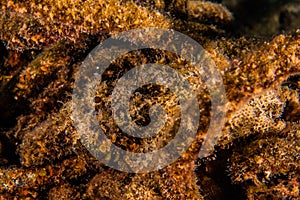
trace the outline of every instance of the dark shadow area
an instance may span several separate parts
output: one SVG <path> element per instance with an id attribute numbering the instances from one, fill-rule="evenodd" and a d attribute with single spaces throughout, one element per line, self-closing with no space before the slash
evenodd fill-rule
<path id="1" fill-rule="evenodd" d="M 223 4 L 229 8 L 233 13 L 235 20 L 232 29 L 232 33 L 240 35 L 257 36 L 265 36 L 269 37 L 277 34 L 287 32 L 294 31 L 298 28 L 300 28 L 300 1 L 296 0 L 259 0 L 255 1 L 249 0 L 223 0 Z"/>

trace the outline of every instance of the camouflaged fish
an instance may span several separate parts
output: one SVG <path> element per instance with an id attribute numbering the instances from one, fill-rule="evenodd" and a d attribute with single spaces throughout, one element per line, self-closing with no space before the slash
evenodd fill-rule
<path id="1" fill-rule="evenodd" d="M 267 40 L 258 39 L 234 38 L 218 27 L 233 20 L 231 13 L 220 4 L 202 1 L 166 1 L 156 0 L 152 1 L 78 0 L 37 0 L 33 1 L 7 0 L 1 2 L 0 38 L 4 44 L 0 47 L 4 54 L 1 60 L 1 80 L 3 84 L 1 101 L 0 164 L 0 198 L 24 198 L 39 199 L 44 198 L 99 199 L 214 199 L 227 197 L 230 192 L 254 199 L 274 194 L 281 198 L 296 198 L 299 184 L 299 166 L 295 165 L 295 149 L 299 148 L 297 144 L 286 142 L 299 140 L 299 108 L 299 102 L 295 95 L 300 84 L 296 74 L 300 72 L 300 31 L 289 34 L 276 36 Z M 227 108 L 226 126 L 213 154 L 214 159 L 203 160 L 197 172 L 194 162 L 197 158 L 209 121 L 209 96 L 205 93 L 199 95 L 203 108 L 201 123 L 197 137 L 187 152 L 182 155 L 180 159 L 161 170 L 147 174 L 130 174 L 108 169 L 92 157 L 78 140 L 70 115 L 70 95 L 78 68 L 90 50 L 102 40 L 115 33 L 145 26 L 149 27 L 174 28 L 188 35 L 197 41 L 207 50 L 221 72 L 226 90 Z M 278 90 L 283 84 L 290 86 L 289 92 Z M 276 166 L 272 171 L 263 163 L 269 158 L 270 166 Z M 245 111 L 259 117 L 246 118 Z M 13 121 L 9 127 L 1 122 Z M 273 138 L 262 138 L 269 134 L 273 134 Z M 289 144 L 294 149 L 285 152 Z M 277 159 L 281 165 L 280 169 L 276 168 Z M 249 162 L 245 161 L 249 153 L 251 156 Z M 278 149 L 272 156 L 271 150 Z M 253 126 L 258 127 L 256 131 L 252 131 Z M 240 145 L 239 140 L 247 141 Z M 238 187 L 231 184 L 231 179 Z M 291 162 L 285 164 L 286 159 Z M 103 127 L 108 130 L 112 127 Z M 287 134 L 287 140 L 283 139 Z"/>
<path id="2" fill-rule="evenodd" d="M 86 0 L 61 1 L 57 0 L 29 1 L 9 1 L 0 2 L 1 9 L 0 28 L 0 39 L 4 41 L 9 48 L 20 50 L 31 49 L 40 49 L 45 46 L 63 39 L 74 41 L 78 40 L 82 35 L 107 35 L 141 27 L 149 27 L 172 28 L 172 18 L 166 14 L 172 9 L 172 13 L 185 13 L 188 17 L 204 21 L 211 21 L 219 23 L 229 23 L 232 19 L 232 15 L 221 5 L 203 1 L 188 1 L 176 0 L 166 6 L 164 2 L 160 0 L 155 1 L 154 6 L 149 3 L 148 7 L 152 6 L 152 10 L 128 0 L 119 1 L 113 0 L 102 0 L 98 1 Z M 147 4 L 147 1 L 142 4 Z"/>

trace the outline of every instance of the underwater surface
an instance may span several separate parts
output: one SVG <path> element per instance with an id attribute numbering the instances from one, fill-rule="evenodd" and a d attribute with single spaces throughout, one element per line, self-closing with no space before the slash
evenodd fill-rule
<path id="1" fill-rule="evenodd" d="M 300 0 L 225 0 L 221 1 L 161 0 L 34 0 L 29 1 L 15 0 L 1 0 L 0 6 L 0 199 L 215 199 L 299 199 L 300 189 Z"/>

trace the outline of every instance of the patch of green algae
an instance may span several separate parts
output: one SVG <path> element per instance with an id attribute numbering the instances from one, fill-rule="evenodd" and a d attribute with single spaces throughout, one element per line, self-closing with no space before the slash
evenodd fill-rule
<path id="1" fill-rule="evenodd" d="M 296 198 L 299 193 L 299 163 L 295 163 L 299 157 L 299 146 L 296 141 L 299 136 L 299 98 L 300 82 L 294 74 L 300 73 L 300 35 L 299 31 L 284 35 L 279 35 L 267 40 L 252 38 L 234 38 L 222 28 L 232 20 L 232 16 L 222 5 L 199 1 L 162 1 L 158 0 L 145 2 L 93 0 L 38 0 L 32 1 L 1 1 L 0 38 L 5 45 L 1 62 L 1 93 L 8 94 L 1 97 L 1 108 L 6 111 L 3 121 L 16 121 L 11 125 L 2 124 L 0 135 L 0 194 L 1 198 L 50 198 L 64 197 L 72 199 L 215 199 L 228 196 L 252 199 L 273 197 L 278 198 Z M 70 97 L 76 73 L 82 61 L 92 48 L 102 40 L 116 33 L 139 27 L 173 28 L 188 35 L 200 43 L 210 54 L 220 71 L 226 88 L 227 108 L 226 125 L 215 149 L 210 158 L 201 160 L 197 172 L 195 162 L 208 126 L 209 119 L 210 99 L 202 80 L 192 76 L 188 78 L 198 90 L 199 105 L 203 110 L 196 140 L 180 159 L 161 170 L 145 174 L 130 174 L 107 168 L 93 158 L 81 144 L 70 118 Z M 161 56 L 175 59 L 170 63 L 174 68 L 189 71 L 187 63 L 169 55 Z M 236 195 L 228 194 L 227 190 L 236 189 Z M 140 63 L 133 57 L 129 57 L 133 63 Z M 268 159 L 269 165 L 265 167 L 263 159 Z M 21 110 L 10 110 L 18 105 Z M 7 153 L 16 155 L 12 159 Z M 113 137 L 114 132 L 107 134 Z"/>

